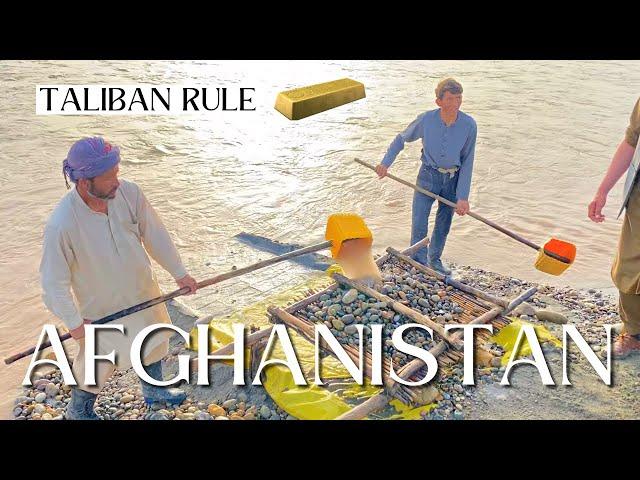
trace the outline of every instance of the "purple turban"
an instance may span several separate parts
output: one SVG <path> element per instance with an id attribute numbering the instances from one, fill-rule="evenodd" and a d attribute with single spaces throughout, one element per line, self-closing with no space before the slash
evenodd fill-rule
<path id="1" fill-rule="evenodd" d="M 104 173 L 119 163 L 120 159 L 120 152 L 118 147 L 113 146 L 99 137 L 84 138 L 74 143 L 70 149 L 66 159 L 63 161 L 63 175 L 75 183 L 81 178 L 92 178 Z"/>

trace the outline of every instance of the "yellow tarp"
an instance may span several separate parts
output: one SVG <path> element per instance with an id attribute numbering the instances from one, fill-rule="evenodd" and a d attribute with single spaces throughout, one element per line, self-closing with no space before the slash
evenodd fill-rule
<path id="1" fill-rule="evenodd" d="M 297 386 L 289 369 L 280 365 L 266 366 L 263 386 L 276 404 L 294 417 L 307 420 L 332 420 L 354 407 L 343 400 L 343 398 L 353 398 L 364 399 L 379 393 L 382 389 L 367 384 L 361 385 L 355 383 L 344 366 L 334 357 L 325 357 L 321 359 L 322 380 L 346 378 L 351 380 L 353 386 L 346 386 L 339 395 L 313 383 L 314 375 L 314 345 L 289 328 L 289 333 L 301 367 L 309 386 Z M 213 351 L 233 341 L 232 324 L 239 323 L 266 328 L 272 326 L 267 317 L 267 308 L 272 305 L 284 307 L 305 297 L 309 290 L 322 290 L 334 282 L 327 276 L 341 268 L 333 264 L 325 273 L 314 275 L 305 283 L 267 298 L 227 317 L 219 319 L 213 319 L 210 323 L 210 351 Z M 392 419 L 419 419 L 422 411 L 428 412 L 435 405 L 411 408 L 394 399 L 391 403 L 398 412 Z M 286 359 L 278 342 L 274 347 L 269 358 L 278 359 Z M 194 327 L 191 333 L 191 345 L 193 350 L 197 350 L 197 331 Z"/>
<path id="2" fill-rule="evenodd" d="M 507 365 L 511 357 L 518 336 L 523 325 L 528 325 L 533 326 L 537 337 L 540 343 L 550 342 L 559 347 L 563 346 L 561 341 L 554 336 L 544 325 L 537 325 L 514 318 L 509 318 L 513 322 L 502 328 L 496 335 L 491 337 L 489 341 L 498 344 L 504 348 L 505 352 L 501 361 L 502 366 Z M 515 359 L 531 354 L 531 348 L 527 339 L 523 335 L 519 350 L 514 358 Z"/>

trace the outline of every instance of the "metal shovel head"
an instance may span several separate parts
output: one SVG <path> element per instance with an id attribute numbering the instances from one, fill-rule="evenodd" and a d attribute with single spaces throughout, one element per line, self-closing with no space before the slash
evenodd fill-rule
<path id="1" fill-rule="evenodd" d="M 358 215 L 350 213 L 338 213 L 331 215 L 328 219 L 325 238 L 332 242 L 331 252 L 333 258 L 337 258 L 341 249 L 343 242 L 352 239 L 367 239 L 371 245 L 373 238 L 372 234 L 362 218 Z"/>
<path id="2" fill-rule="evenodd" d="M 574 244 L 553 238 L 545 244 L 543 248 L 539 250 L 535 265 L 536 269 L 549 274 L 559 276 L 572 265 L 575 260 L 576 254 L 576 247 Z M 567 263 L 559 260 L 548 255 L 546 252 L 551 252 L 566 258 L 569 262 Z"/>

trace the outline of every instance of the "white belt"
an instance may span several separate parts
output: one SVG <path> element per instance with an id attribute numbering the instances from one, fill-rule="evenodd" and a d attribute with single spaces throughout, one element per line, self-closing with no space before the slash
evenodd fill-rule
<path id="1" fill-rule="evenodd" d="M 447 169 L 438 167 L 437 170 L 441 173 L 445 174 L 449 174 L 451 179 L 456 174 L 459 169 L 459 167 L 455 167 Z"/>

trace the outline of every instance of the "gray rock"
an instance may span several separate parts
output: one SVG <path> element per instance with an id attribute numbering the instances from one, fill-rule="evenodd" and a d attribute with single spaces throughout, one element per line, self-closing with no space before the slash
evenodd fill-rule
<path id="1" fill-rule="evenodd" d="M 344 328 L 344 332 L 348 334 L 349 335 L 354 335 L 358 333 L 356 325 L 349 325 Z"/>
<path id="2" fill-rule="evenodd" d="M 222 407 L 228 410 L 233 408 L 235 407 L 237 403 L 237 399 L 233 398 L 223 402 Z"/>
<path id="3" fill-rule="evenodd" d="M 563 315 L 557 312 L 550 311 L 546 310 L 536 310 L 535 314 L 538 319 L 542 321 L 546 321 L 558 324 L 564 324 L 568 323 L 568 319 Z"/>
<path id="4" fill-rule="evenodd" d="M 46 399 L 46 394 L 43 392 L 41 392 L 36 395 L 34 399 L 36 403 L 43 403 Z"/>
<path id="5" fill-rule="evenodd" d="M 34 384 L 34 388 L 40 391 L 44 391 L 46 387 L 50 382 L 51 384 L 51 380 L 44 378 L 43 379 L 37 380 Z"/>
<path id="6" fill-rule="evenodd" d="M 531 316 L 535 316 L 536 312 L 536 309 L 528 303 L 524 303 L 515 308 L 514 310 L 514 314 L 519 316 L 524 315 Z"/>
<path id="7" fill-rule="evenodd" d="M 350 289 L 350 290 L 346 292 L 342 298 L 342 303 L 346 305 L 351 303 L 355 301 L 356 300 L 358 295 L 358 291 L 355 289 Z"/>
<path id="8" fill-rule="evenodd" d="M 439 296 L 437 295 L 432 295 L 430 298 L 432 302 L 436 303 L 440 301 L 441 300 Z"/>
<path id="9" fill-rule="evenodd" d="M 50 397 L 55 397 L 59 392 L 59 387 L 54 383 L 49 383 L 45 388 L 45 394 Z"/>
<path id="10" fill-rule="evenodd" d="M 332 322 L 333 327 L 338 331 L 340 331 L 344 330 L 345 326 L 343 322 L 341 320 L 337 319 L 333 319 Z"/>
<path id="11" fill-rule="evenodd" d="M 271 415 L 271 411 L 268 406 L 264 405 L 260 407 L 259 411 L 260 415 L 264 418 L 269 418 Z"/>
<path id="12" fill-rule="evenodd" d="M 347 314 L 343 316 L 339 319 L 345 324 L 343 325 L 348 325 L 352 324 L 355 320 L 355 318 L 353 314 Z"/>
<path id="13" fill-rule="evenodd" d="M 153 412 L 148 418 L 148 420 L 169 420 L 169 417 L 165 414 L 158 411 L 159 412 Z"/>
<path id="14" fill-rule="evenodd" d="M 195 420 L 213 420 L 213 418 L 209 413 L 201 411 L 195 413 Z"/>

